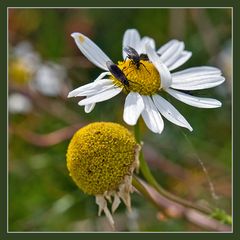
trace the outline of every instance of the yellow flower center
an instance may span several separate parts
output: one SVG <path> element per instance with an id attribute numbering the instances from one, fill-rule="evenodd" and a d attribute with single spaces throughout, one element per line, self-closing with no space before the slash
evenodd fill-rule
<path id="1" fill-rule="evenodd" d="M 152 95 L 159 91 L 161 85 L 161 81 L 159 73 L 155 67 L 151 62 L 143 60 L 140 60 L 140 64 L 139 67 L 131 60 L 127 60 L 125 61 L 120 61 L 118 62 L 118 66 L 123 72 L 129 82 L 129 86 L 124 85 L 124 89 L 127 93 L 131 91 L 140 93 L 142 95 Z M 122 88 L 123 84 L 119 80 L 112 76 L 112 78 L 117 86 L 121 86 Z"/>
<path id="2" fill-rule="evenodd" d="M 89 194 L 96 195 L 103 194 L 107 191 L 113 191 L 117 189 L 120 184 L 124 181 L 124 177 L 131 174 L 136 158 L 137 151 L 139 151 L 139 147 L 131 133 L 125 128 L 119 124 L 107 122 L 97 122 L 88 125 L 82 128 L 75 133 L 68 147 L 67 154 L 67 167 L 75 183 L 85 192 Z"/>
<path id="3" fill-rule="evenodd" d="M 20 84 L 24 84 L 31 80 L 32 75 L 32 71 L 20 60 L 15 60 L 10 63 L 9 70 L 9 75 L 10 81 L 14 81 L 16 83 Z"/>

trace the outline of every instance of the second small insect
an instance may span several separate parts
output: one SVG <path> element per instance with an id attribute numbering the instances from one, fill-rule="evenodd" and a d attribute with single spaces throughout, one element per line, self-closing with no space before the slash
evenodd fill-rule
<path id="1" fill-rule="evenodd" d="M 111 72 L 112 75 L 117 79 L 125 86 L 129 87 L 129 82 L 127 78 L 123 72 L 117 65 L 110 61 L 108 61 L 107 60 L 106 65 L 108 69 L 110 73 Z"/>

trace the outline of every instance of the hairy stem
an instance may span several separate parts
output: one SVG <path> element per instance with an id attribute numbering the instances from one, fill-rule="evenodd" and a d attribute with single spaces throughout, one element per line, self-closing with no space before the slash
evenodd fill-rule
<path id="1" fill-rule="evenodd" d="M 168 199 L 180 204 L 186 207 L 194 209 L 202 212 L 207 214 L 211 214 L 212 212 L 212 210 L 206 207 L 201 206 L 184 199 L 181 198 L 169 192 L 162 187 L 156 180 L 152 174 L 149 168 L 147 163 L 144 158 L 143 152 L 141 150 L 139 158 L 140 162 L 140 170 L 144 177 L 150 185 L 152 185 L 160 194 Z M 139 120 L 137 124 L 136 124 L 134 129 L 135 137 L 138 143 L 141 143 L 140 137 Z"/>
<path id="2" fill-rule="evenodd" d="M 180 216 L 184 218 L 188 221 L 197 226 L 203 229 L 218 231 L 222 232 L 231 231 L 231 226 L 227 225 L 231 223 L 225 222 L 225 225 L 223 222 L 216 218 L 209 217 L 209 214 L 206 214 L 194 209 L 189 208 L 179 204 L 166 198 L 162 195 L 154 188 L 147 183 L 140 179 L 134 175 L 132 181 L 133 185 L 137 191 L 157 208 L 162 215 L 164 217 L 179 218 Z M 172 212 L 168 210 L 173 209 L 175 210 Z"/>

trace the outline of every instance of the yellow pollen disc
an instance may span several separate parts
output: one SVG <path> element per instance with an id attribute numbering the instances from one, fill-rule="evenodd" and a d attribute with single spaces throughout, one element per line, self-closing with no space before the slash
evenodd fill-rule
<path id="1" fill-rule="evenodd" d="M 116 190 L 120 184 L 124 181 L 124 177 L 131 174 L 136 155 L 136 149 L 139 149 L 134 137 L 128 130 L 119 124 L 107 122 L 97 122 L 88 125 L 78 130 L 74 135 L 68 147 L 66 158 L 67 158 L 67 167 L 73 180 L 77 184 L 80 189 L 89 194 L 94 195 L 104 194 L 104 192 Z"/>
<path id="2" fill-rule="evenodd" d="M 129 82 L 129 87 L 125 86 L 124 88 L 126 92 L 130 92 L 131 91 L 140 93 L 142 95 L 152 95 L 159 91 L 160 89 L 161 83 L 160 76 L 157 70 L 154 65 L 150 62 L 148 61 L 142 60 L 141 59 L 140 64 L 138 69 L 137 67 L 132 60 L 125 60 L 127 61 L 118 62 L 118 66 L 123 72 Z M 113 77 L 115 84 L 119 86 L 122 86 L 121 82 L 115 78 Z"/>

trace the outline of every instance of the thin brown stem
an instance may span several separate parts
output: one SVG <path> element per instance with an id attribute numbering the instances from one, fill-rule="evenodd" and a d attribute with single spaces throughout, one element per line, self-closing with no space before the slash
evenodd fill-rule
<path id="1" fill-rule="evenodd" d="M 178 218 L 183 217 L 189 222 L 203 229 L 214 231 L 227 232 L 231 231 L 231 226 L 223 224 L 217 220 L 212 218 L 207 214 L 201 212 L 197 210 L 186 207 L 180 204 L 170 200 L 160 193 L 155 189 L 147 183 L 135 176 L 134 175 L 132 183 L 136 190 L 141 194 L 149 201 L 159 210 L 169 217 L 174 218 Z"/>

